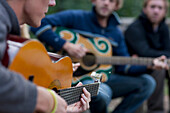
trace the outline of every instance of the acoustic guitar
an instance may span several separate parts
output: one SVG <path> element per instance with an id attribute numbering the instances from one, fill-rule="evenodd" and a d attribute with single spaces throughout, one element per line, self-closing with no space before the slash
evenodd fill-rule
<path id="1" fill-rule="evenodd" d="M 54 32 L 55 32 L 61 36 L 63 38 L 72 43 L 76 44 L 80 44 L 85 47 L 92 52 L 97 56 L 105 57 L 108 56 L 112 56 L 112 47 L 107 39 L 103 38 L 91 38 L 87 39 L 83 37 L 83 36 L 78 33 L 73 31 L 73 30 L 62 27 L 56 27 L 58 28 L 54 28 Z M 86 66 L 86 60 L 83 64 L 83 58 L 82 60 L 78 60 L 74 58 L 71 57 L 72 61 L 75 62 L 80 62 L 81 64 L 81 65 L 77 70 L 77 71 L 73 73 L 73 79 L 72 84 L 76 84 L 80 81 L 86 79 L 92 79 L 91 76 L 90 77 L 92 71 L 95 71 L 97 73 L 101 73 L 102 75 L 102 82 L 107 81 L 110 75 L 112 70 L 112 66 L 110 64 L 106 65 L 99 65 L 96 67 L 97 66 L 92 66 L 93 68 Z M 43 43 L 48 51 L 53 52 L 55 52 L 55 50 L 50 46 L 44 42 Z M 59 54 L 66 55 L 68 55 L 65 51 L 56 52 Z"/>
<path id="2" fill-rule="evenodd" d="M 112 67 L 112 65 L 125 65 L 127 64 L 136 65 L 151 66 L 153 63 L 153 58 L 139 57 L 132 57 L 116 56 L 112 56 L 112 46 L 109 40 L 104 37 L 98 37 L 94 36 L 97 34 L 92 34 L 85 32 L 80 31 L 76 32 L 74 31 L 76 30 L 69 29 L 62 27 L 57 27 L 55 30 L 55 32 L 61 36 L 61 37 L 70 42 L 76 44 L 80 44 L 85 47 L 90 51 L 86 56 L 81 59 L 78 59 L 72 58 L 73 62 L 79 62 L 81 63 L 81 67 L 74 73 L 75 79 L 73 79 L 73 83 L 77 83 L 78 82 L 77 80 L 89 79 L 90 77 L 91 72 L 94 70 L 98 73 L 102 73 L 102 82 L 107 81 L 111 73 Z M 168 58 L 167 63 L 170 64 L 170 59 L 169 60 Z M 60 52 L 63 54 L 65 54 L 64 50 Z"/>
<path id="3" fill-rule="evenodd" d="M 35 40 L 28 40 L 21 43 L 16 42 L 9 40 L 8 39 L 9 48 L 17 48 L 19 49 L 10 50 L 15 53 L 16 53 L 13 57 L 12 61 L 9 66 L 9 69 L 13 71 L 17 72 L 21 74 L 28 80 L 30 80 L 36 84 L 40 86 L 41 86 L 55 90 L 59 95 L 65 99 L 68 104 L 72 104 L 80 100 L 80 96 L 82 93 L 82 88 L 84 87 L 90 92 L 91 96 L 96 96 L 98 91 L 99 83 L 97 83 L 89 84 L 78 87 L 71 87 L 73 70 L 72 67 L 72 63 L 71 59 L 67 56 L 63 56 L 52 53 L 48 53 L 45 48 L 39 41 Z M 17 37 L 15 36 L 9 35 L 14 39 L 15 38 Z"/>

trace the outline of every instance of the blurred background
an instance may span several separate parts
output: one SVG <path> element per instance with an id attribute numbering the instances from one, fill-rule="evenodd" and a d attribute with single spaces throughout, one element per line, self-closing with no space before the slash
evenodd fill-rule
<path id="1" fill-rule="evenodd" d="M 142 9 L 142 5 L 144 0 L 124 0 L 124 2 L 123 7 L 119 10 L 117 12 L 121 19 L 121 23 L 120 27 L 123 32 L 124 32 L 124 31 L 130 23 L 132 23 L 135 18 L 140 14 Z M 50 7 L 48 12 L 47 15 L 53 13 L 58 12 L 63 10 L 72 9 L 76 9 L 91 10 L 92 4 L 91 5 L 91 0 L 56 0 L 57 5 L 54 7 Z M 169 18 L 167 19 L 166 20 L 166 21 L 170 29 L 170 18 Z M 167 17 L 170 17 L 170 6 L 169 9 Z"/>
<path id="2" fill-rule="evenodd" d="M 49 10 L 48 14 L 56 12 L 63 10 L 72 9 L 76 9 L 91 10 L 91 1 L 89 0 L 56 0 L 57 4 L 55 7 L 51 7 Z M 144 0 L 124 0 L 124 4 L 122 8 L 122 9 L 119 10 L 118 13 L 120 17 L 134 17 L 138 16 L 138 13 L 139 15 L 142 7 L 142 4 Z M 168 18 L 170 16 L 169 12 L 168 14 Z"/>

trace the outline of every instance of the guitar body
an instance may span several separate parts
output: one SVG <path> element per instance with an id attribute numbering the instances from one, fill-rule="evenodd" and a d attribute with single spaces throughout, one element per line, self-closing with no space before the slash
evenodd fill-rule
<path id="1" fill-rule="evenodd" d="M 95 83 L 83 85 L 78 87 L 71 87 L 73 70 L 72 67 L 72 62 L 70 58 L 71 57 L 64 56 L 66 57 L 52 53 L 47 53 L 46 49 L 45 48 L 39 41 L 33 40 L 24 40 L 20 37 L 12 35 L 11 35 L 7 38 L 11 40 L 9 41 L 8 39 L 8 44 L 13 48 L 17 47 L 18 51 L 17 52 L 13 52 L 14 50 L 12 51 L 15 55 L 13 59 L 13 60 L 9 66 L 9 69 L 13 71 L 17 72 L 23 75 L 25 78 L 30 80 L 36 84 L 40 86 L 41 86 L 52 89 L 59 95 L 63 98 L 64 98 L 68 105 L 70 105 L 76 102 L 80 101 L 81 96 L 83 88 L 85 87 L 91 95 L 92 96 L 96 96 L 98 92 L 99 86 L 99 82 Z M 16 43 L 16 42 L 20 42 L 21 43 Z M 11 51 L 10 49 L 8 50 Z"/>
<path id="2" fill-rule="evenodd" d="M 68 41 L 75 44 L 80 44 L 88 49 L 91 53 L 95 54 L 95 56 L 102 56 L 104 57 L 108 56 L 112 56 L 112 47 L 109 41 L 105 38 L 97 38 L 99 37 L 91 38 L 86 38 L 79 34 L 80 33 L 75 33 L 74 31 L 66 29 L 61 27 L 57 27 L 55 32 Z M 107 81 L 112 70 L 112 66 L 110 65 L 99 65 L 95 64 L 88 67 L 83 64 L 84 63 L 80 61 L 81 66 L 78 69 L 74 74 L 73 80 L 73 84 L 77 83 L 79 79 L 80 80 L 87 79 L 91 79 L 90 75 L 92 71 L 94 71 L 98 73 L 102 73 L 102 82 Z M 74 60 L 73 61 L 74 63 Z"/>
<path id="3" fill-rule="evenodd" d="M 27 79 L 32 79 L 33 82 L 38 85 L 48 88 L 53 89 L 53 88 L 62 89 L 71 87 L 72 73 L 73 73 L 72 66 L 72 62 L 70 58 L 68 57 L 63 57 L 58 60 L 54 63 L 52 63 L 52 61 L 47 52 L 45 48 L 40 42 L 36 41 L 29 40 L 25 42 L 24 42 L 22 47 L 20 48 L 12 62 L 9 66 L 9 69 L 16 72 L 20 73 Z"/>

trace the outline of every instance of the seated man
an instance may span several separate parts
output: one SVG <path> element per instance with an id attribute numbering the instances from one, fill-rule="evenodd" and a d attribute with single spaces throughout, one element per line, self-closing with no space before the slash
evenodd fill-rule
<path id="1" fill-rule="evenodd" d="M 168 1 L 166 0 L 145 0 L 144 3 L 143 10 L 141 14 L 136 20 L 136 21 L 131 24 L 125 32 L 125 39 L 127 43 L 128 48 L 131 55 L 135 54 L 135 55 L 143 57 L 158 57 L 162 55 L 167 56 L 165 57 L 170 57 L 170 42 L 168 25 L 165 22 L 165 18 L 168 8 Z M 151 71 L 152 75 L 156 81 L 157 85 L 156 89 L 151 97 L 149 98 L 148 103 L 148 113 L 164 113 L 163 101 L 164 93 L 164 80 L 166 76 L 166 70 L 163 69 L 159 70 Z"/>
<path id="2" fill-rule="evenodd" d="M 112 13 L 116 10 L 120 8 L 122 4 L 122 0 L 91 0 L 93 4 L 92 11 L 72 10 L 65 11 L 49 15 L 43 19 L 41 27 L 37 28 L 31 28 L 34 34 L 42 41 L 53 47 L 57 51 L 63 49 L 68 52 L 69 55 L 77 58 L 81 58 L 86 55 L 87 49 L 80 45 L 68 42 L 52 31 L 52 27 L 59 26 L 63 26 L 68 28 L 77 29 L 83 31 L 90 32 L 95 34 L 99 34 L 109 38 L 117 42 L 119 46 L 115 47 L 112 47 L 114 55 L 119 56 L 129 56 L 122 33 L 117 26 L 119 23 L 117 17 Z M 115 66 L 115 73 L 111 75 L 107 82 L 101 83 L 99 92 L 98 96 L 94 97 L 90 103 L 90 107 L 91 113 L 107 113 L 107 107 L 110 102 L 112 98 L 124 97 L 123 101 L 117 106 L 113 113 L 133 113 L 143 102 L 145 100 L 150 97 L 150 96 L 154 90 L 155 86 L 155 81 L 150 75 L 146 74 L 141 74 L 148 68 L 145 66 L 133 66 L 126 65 L 122 66 Z M 90 83 L 93 81 L 88 79 L 81 82 L 85 83 Z"/>

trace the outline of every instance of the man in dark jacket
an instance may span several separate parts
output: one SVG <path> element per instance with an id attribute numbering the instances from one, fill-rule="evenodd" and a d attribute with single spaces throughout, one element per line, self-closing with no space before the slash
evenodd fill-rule
<path id="1" fill-rule="evenodd" d="M 167 0 L 145 0 L 143 10 L 141 14 L 134 23 L 131 24 L 125 32 L 125 39 L 127 43 L 128 48 L 131 55 L 137 55 L 143 57 L 158 57 L 162 55 L 165 55 L 166 57 L 170 57 L 170 40 L 168 27 L 166 23 L 165 22 L 165 18 L 168 7 L 168 4 Z M 148 113 L 163 113 L 163 95 L 165 74 L 165 70 L 155 70 L 152 75 L 154 75 L 153 76 L 157 82 L 157 86 L 155 91 L 151 97 L 148 101 Z"/>

